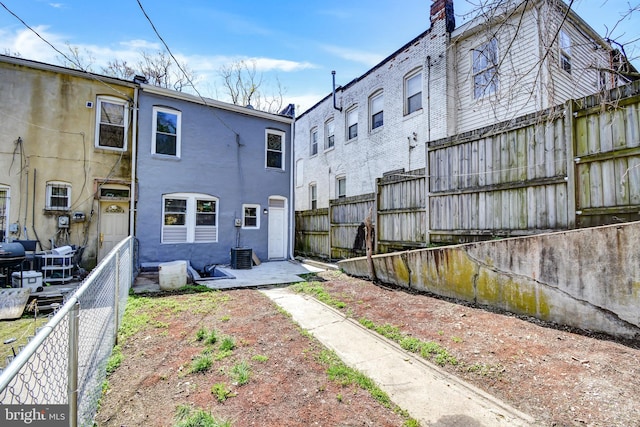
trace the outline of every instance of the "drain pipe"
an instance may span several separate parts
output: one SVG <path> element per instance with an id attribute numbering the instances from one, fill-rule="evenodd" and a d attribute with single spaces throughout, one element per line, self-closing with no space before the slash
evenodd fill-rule
<path id="1" fill-rule="evenodd" d="M 137 169 L 136 171 L 137 155 L 137 124 L 138 102 L 139 85 L 134 88 L 133 112 L 132 123 L 132 133 L 131 156 L 132 161 L 131 174 L 130 204 L 130 228 L 129 232 L 130 236 L 135 236 L 135 225 L 134 227 L 136 204 L 135 200 L 137 196 L 136 189 L 136 177 Z"/>
<path id="2" fill-rule="evenodd" d="M 291 153 L 290 166 L 290 176 L 289 217 L 289 257 L 291 261 L 295 260 L 295 177 L 296 173 L 295 168 L 295 110 L 294 108 L 294 113 L 290 128 Z"/>
<path id="3" fill-rule="evenodd" d="M 332 73 L 332 78 L 333 82 L 332 84 L 333 90 L 332 88 L 333 100 L 333 107 L 334 109 L 339 111 L 342 112 L 342 107 L 338 107 L 336 103 L 336 94 L 335 77 L 336 71 L 334 70 L 330 73 Z"/>

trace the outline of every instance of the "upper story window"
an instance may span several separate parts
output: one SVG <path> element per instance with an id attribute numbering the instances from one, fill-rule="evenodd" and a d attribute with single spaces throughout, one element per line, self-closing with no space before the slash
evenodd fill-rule
<path id="1" fill-rule="evenodd" d="M 205 194 L 191 193 L 176 193 L 163 196 L 163 212 L 162 243 L 190 243 L 217 242 L 218 238 L 217 215 L 218 200 Z"/>
<path id="2" fill-rule="evenodd" d="M 560 65 L 562 69 L 571 74 L 571 39 L 568 33 L 563 30 L 561 30 L 559 34 L 560 60 Z"/>
<path id="3" fill-rule="evenodd" d="M 336 178 L 336 194 L 338 198 L 345 198 L 346 196 L 346 177 L 344 176 L 340 176 Z"/>
<path id="4" fill-rule="evenodd" d="M 271 168 L 284 170 L 284 132 L 273 130 L 266 130 L 266 142 L 265 146 L 266 152 L 266 167 Z"/>
<path id="5" fill-rule="evenodd" d="M 153 114 L 152 147 L 152 153 L 180 158 L 181 144 L 181 113 L 180 111 L 159 107 L 153 107 Z"/>
<path id="6" fill-rule="evenodd" d="M 260 226 L 259 218 L 260 206 L 253 204 L 244 204 L 243 207 L 243 220 L 242 224 L 243 224 L 242 228 L 247 229 L 258 229 Z"/>
<path id="7" fill-rule="evenodd" d="M 313 211 L 313 209 L 317 209 L 317 186 L 315 183 L 311 183 L 309 186 L 310 207 Z"/>
<path id="8" fill-rule="evenodd" d="M 120 150 L 125 150 L 127 147 L 127 139 L 128 119 L 127 102 L 120 99 L 109 97 L 98 97 L 97 101 L 96 112 L 97 117 L 96 122 L 95 146 L 101 148 Z"/>
<path id="9" fill-rule="evenodd" d="M 66 211 L 70 209 L 71 205 L 71 184 L 66 183 L 64 182 L 52 181 L 46 183 L 46 201 L 45 210 L 61 210 Z"/>
<path id="10" fill-rule="evenodd" d="M 310 155 L 312 156 L 317 154 L 318 152 L 318 132 L 317 128 L 313 128 L 311 131 L 310 136 Z"/>
<path id="11" fill-rule="evenodd" d="M 325 123 L 325 150 L 329 149 L 334 147 L 335 143 L 335 130 L 334 119 L 332 118 Z"/>
<path id="12" fill-rule="evenodd" d="M 422 71 L 417 71 L 405 78 L 404 86 L 405 94 L 405 113 L 410 114 L 418 110 L 422 109 Z"/>
<path id="13" fill-rule="evenodd" d="M 474 89 L 474 98 L 478 99 L 496 92 L 498 88 L 498 76 L 497 72 L 498 58 L 498 44 L 496 39 L 492 39 L 487 43 L 473 50 L 473 67 Z"/>
<path id="14" fill-rule="evenodd" d="M 346 125 L 347 127 L 346 132 L 347 136 L 347 140 L 355 139 L 358 135 L 358 111 L 357 107 L 353 107 L 346 112 Z"/>
<path id="15" fill-rule="evenodd" d="M 371 120 L 370 124 L 371 130 L 375 129 L 379 127 L 383 126 L 383 93 L 380 91 L 372 96 L 369 101 L 370 118 Z"/>

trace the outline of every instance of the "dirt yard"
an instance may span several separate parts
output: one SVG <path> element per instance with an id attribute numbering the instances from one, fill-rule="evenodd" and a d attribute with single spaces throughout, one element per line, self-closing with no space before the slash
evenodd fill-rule
<path id="1" fill-rule="evenodd" d="M 256 290 L 234 290 L 190 295 L 176 295 L 130 300 L 129 310 L 146 300 L 144 307 L 133 310 L 135 327 L 125 328 L 121 347 L 122 363 L 109 378 L 109 386 L 96 419 L 97 426 L 177 426 L 176 415 L 188 408 L 201 409 L 234 426 L 392 426 L 413 425 L 413 420 L 391 405 L 385 405 L 357 385 L 328 378 L 326 355 L 321 345 L 298 327 L 266 297 Z M 364 319 L 377 325 L 392 325 L 404 334 L 425 341 L 437 343 L 455 358 L 455 363 L 446 363 L 443 368 L 536 418 L 541 426 L 640 426 L 640 342 L 623 342 L 554 327 L 528 319 L 380 286 L 336 272 L 319 273 L 319 283 L 334 300 L 344 303 L 343 312 L 355 319 Z M 202 354 L 211 354 L 213 363 L 205 369 L 195 369 Z M 216 344 L 207 344 L 203 331 L 216 331 Z M 225 337 L 235 341 L 235 349 L 224 351 L 222 342 Z M 246 383 L 237 376 L 241 363 L 247 369 Z"/>

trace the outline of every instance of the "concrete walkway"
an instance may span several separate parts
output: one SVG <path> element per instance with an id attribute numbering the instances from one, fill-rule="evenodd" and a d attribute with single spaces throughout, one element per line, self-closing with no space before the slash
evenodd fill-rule
<path id="1" fill-rule="evenodd" d="M 298 294 L 285 288 L 272 288 L 261 291 L 291 315 L 294 321 L 313 335 L 324 345 L 335 352 L 345 364 L 363 373 L 376 382 L 398 406 L 407 411 L 424 426 L 453 427 L 536 426 L 534 419 L 478 389 L 439 369 L 434 365 L 402 349 L 394 343 L 365 328 L 355 321 L 346 317 L 341 313 L 309 296 Z"/>

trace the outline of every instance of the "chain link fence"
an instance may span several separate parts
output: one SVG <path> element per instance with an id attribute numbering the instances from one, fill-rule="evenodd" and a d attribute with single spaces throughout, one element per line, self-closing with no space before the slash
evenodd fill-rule
<path id="1" fill-rule="evenodd" d="M 92 426 L 102 392 L 102 385 L 106 377 L 106 365 L 112 351 L 134 276 L 134 239 L 129 237 L 116 246 L 110 253 L 88 276 L 73 294 L 68 295 L 64 303 L 45 326 L 39 329 L 37 333 L 0 374 L 0 405 L 69 405 L 69 426 Z"/>

